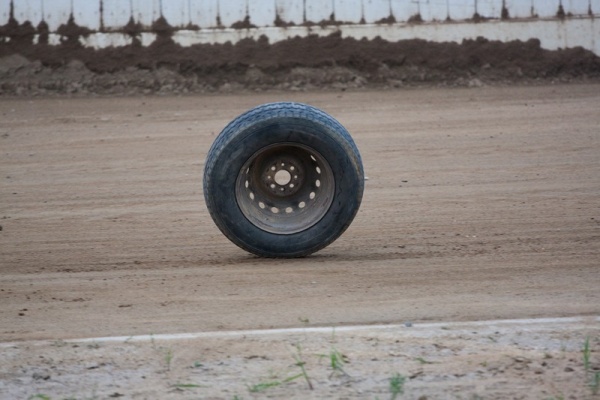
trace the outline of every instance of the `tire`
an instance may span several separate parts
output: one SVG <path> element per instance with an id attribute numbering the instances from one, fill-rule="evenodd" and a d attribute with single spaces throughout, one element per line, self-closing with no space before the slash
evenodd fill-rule
<path id="1" fill-rule="evenodd" d="M 207 208 L 216 225 L 227 238 L 244 250 L 262 257 L 302 257 L 322 249 L 338 238 L 349 226 L 359 209 L 364 189 L 364 175 L 361 157 L 355 144 L 347 131 L 338 121 L 317 108 L 300 103 L 280 102 L 261 105 L 241 115 L 228 124 L 218 136 L 208 152 L 205 164 L 203 187 Z"/>

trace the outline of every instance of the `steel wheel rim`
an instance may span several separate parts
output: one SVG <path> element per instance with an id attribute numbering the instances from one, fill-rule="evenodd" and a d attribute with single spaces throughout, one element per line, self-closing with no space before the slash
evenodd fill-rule
<path id="1" fill-rule="evenodd" d="M 276 234 L 293 234 L 309 229 L 322 219 L 330 208 L 335 192 L 335 183 L 331 167 L 324 157 L 317 151 L 307 146 L 296 143 L 276 143 L 260 149 L 249 158 L 240 170 L 236 182 L 236 201 L 243 215 L 255 226 L 265 231 Z"/>

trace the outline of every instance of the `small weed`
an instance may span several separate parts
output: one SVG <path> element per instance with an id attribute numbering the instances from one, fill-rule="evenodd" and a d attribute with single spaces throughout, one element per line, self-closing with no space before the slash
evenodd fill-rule
<path id="1" fill-rule="evenodd" d="M 67 346 L 67 343 L 63 340 L 60 339 L 53 342 L 53 346 L 60 348 Z"/>
<path id="2" fill-rule="evenodd" d="M 189 384 L 180 383 L 172 385 L 174 388 L 181 389 L 188 389 L 199 388 L 203 386 L 196 384 Z"/>
<path id="3" fill-rule="evenodd" d="M 248 389 L 251 393 L 255 393 L 260 392 L 266 390 L 270 388 L 276 387 L 302 377 L 304 375 L 300 374 L 299 374 L 294 376 L 287 378 L 282 381 L 277 381 L 265 382 L 261 383 L 248 387 Z"/>
<path id="4" fill-rule="evenodd" d="M 36 394 L 29 397 L 28 400 L 33 400 L 37 399 L 42 400 L 51 400 L 51 397 L 48 396 L 43 394 Z"/>
<path id="5" fill-rule="evenodd" d="M 329 354 L 320 354 L 319 357 L 324 358 L 328 358 L 330 366 L 332 370 L 331 376 L 336 373 L 341 373 L 342 375 L 349 376 L 349 374 L 344 370 L 343 366 L 347 361 L 347 357 L 334 348 L 333 347 Z"/>
<path id="6" fill-rule="evenodd" d="M 298 319 L 301 323 L 305 324 L 309 324 L 310 322 L 309 318 L 305 317 L 299 317 Z"/>
<path id="7" fill-rule="evenodd" d="M 282 380 L 277 379 L 272 381 L 262 382 L 248 387 L 249 392 L 253 393 L 262 392 L 262 391 L 288 383 L 297 379 L 304 378 L 310 390 L 314 390 L 312 384 L 305 367 L 305 362 L 302 356 L 302 350 L 300 345 L 296 344 L 294 347 L 296 348 L 296 353 L 292 355 L 295 361 L 296 361 L 295 366 L 299 367 L 301 372 L 299 374 L 286 378 Z M 274 374 L 271 370 L 270 376 L 273 378 L 277 378 L 277 374 Z"/>
<path id="8" fill-rule="evenodd" d="M 426 360 L 425 359 L 421 357 L 418 357 L 414 359 L 419 362 L 419 363 L 424 365 L 425 364 L 434 364 L 434 362 Z"/>
<path id="9" fill-rule="evenodd" d="M 591 365 L 591 357 L 590 338 L 586 337 L 582 351 L 584 371 L 586 376 L 586 380 L 590 380 L 589 381 L 588 385 L 593 395 L 597 395 L 600 389 L 600 371 L 593 372 Z"/>
<path id="10" fill-rule="evenodd" d="M 306 371 L 305 365 L 306 363 L 302 360 L 301 346 L 298 344 L 295 346 L 297 350 L 297 354 L 294 354 L 293 356 L 296 362 L 295 366 L 298 366 L 301 370 L 301 375 L 305 380 L 310 390 L 313 390 L 313 386 L 308 375 Z"/>
<path id="11" fill-rule="evenodd" d="M 171 366 L 174 355 L 173 354 L 172 348 L 169 348 L 165 350 L 165 360 L 167 371 L 169 371 L 171 370 Z"/>
<path id="12" fill-rule="evenodd" d="M 586 337 L 586 341 L 585 339 L 583 350 L 582 348 L 583 357 L 584 371 L 585 369 L 586 373 L 590 370 L 590 357 L 591 353 L 589 337 Z"/>
<path id="13" fill-rule="evenodd" d="M 193 364 L 193 368 L 200 368 L 204 366 L 201 362 L 197 361 L 196 360 Z"/>
<path id="14" fill-rule="evenodd" d="M 391 400 L 395 400 L 399 395 L 403 394 L 404 390 L 404 384 L 407 378 L 397 373 L 392 377 L 390 378 L 389 383 L 389 387 L 391 394 Z"/>
<path id="15" fill-rule="evenodd" d="M 98 349 L 100 348 L 100 344 L 96 342 L 93 342 L 87 345 L 88 350 L 89 349 Z"/>
<path id="16" fill-rule="evenodd" d="M 273 387 L 277 387 L 283 383 L 279 381 L 273 381 L 271 382 L 267 382 L 256 384 L 252 386 L 248 387 L 249 392 L 254 393 L 260 392 Z"/>
<path id="17" fill-rule="evenodd" d="M 599 393 L 600 385 L 600 371 L 597 371 L 593 376 L 590 385 L 589 385 L 593 395 L 597 395 Z"/>
<path id="18" fill-rule="evenodd" d="M 330 364 L 333 370 L 341 372 L 346 375 L 348 374 L 344 371 L 342 366 L 346 363 L 347 358 L 336 349 L 334 347 L 331 351 L 329 356 L 330 360 Z"/>

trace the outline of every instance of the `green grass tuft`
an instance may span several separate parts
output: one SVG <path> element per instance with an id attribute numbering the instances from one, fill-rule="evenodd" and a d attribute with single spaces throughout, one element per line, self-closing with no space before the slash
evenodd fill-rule
<path id="1" fill-rule="evenodd" d="M 296 347 L 297 351 L 297 353 L 293 355 L 294 359 L 295 359 L 296 363 L 295 365 L 299 367 L 301 370 L 301 375 L 305 380 L 310 390 L 314 389 L 311 381 L 308 375 L 305 367 L 306 363 L 303 361 L 301 347 L 298 343 L 295 347 Z"/>
<path id="2" fill-rule="evenodd" d="M 397 373 L 392 377 L 390 378 L 389 383 L 389 387 L 391 394 L 391 400 L 395 400 L 398 396 L 404 393 L 404 384 L 407 378 Z"/>
<path id="3" fill-rule="evenodd" d="M 590 385 L 589 385 L 593 395 L 595 396 L 599 393 L 600 385 L 600 371 L 597 371 L 593 376 Z"/>
<path id="4" fill-rule="evenodd" d="M 585 373 L 589 372 L 590 368 L 590 358 L 591 354 L 590 343 L 589 337 L 586 337 L 582 351 L 583 357 L 584 370 L 587 372 Z"/>
<path id="5" fill-rule="evenodd" d="M 179 383 L 177 384 L 172 385 L 173 387 L 181 389 L 186 389 L 199 388 L 203 386 L 196 384 L 194 384 Z"/>

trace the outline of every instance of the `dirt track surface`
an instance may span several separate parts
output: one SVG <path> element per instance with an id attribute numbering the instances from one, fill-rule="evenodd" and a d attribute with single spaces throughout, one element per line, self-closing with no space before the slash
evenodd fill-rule
<path id="1" fill-rule="evenodd" d="M 309 93 L 285 93 L 133 98 L 0 99 L 0 186 L 0 341 L 47 340 L 94 337 L 271 328 L 463 321 L 600 315 L 600 85 Z M 236 248 L 215 228 L 203 204 L 201 175 L 205 155 L 215 136 L 230 119 L 256 104 L 279 100 L 297 100 L 325 109 L 349 129 L 361 151 L 368 179 L 362 208 L 350 229 L 330 247 L 306 259 L 274 260 L 256 258 Z M 589 330 L 572 340 L 580 345 Z M 593 339 L 599 332 L 597 322 L 591 329 Z"/>

